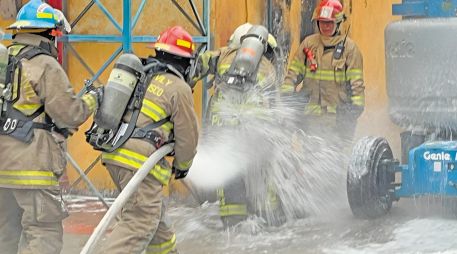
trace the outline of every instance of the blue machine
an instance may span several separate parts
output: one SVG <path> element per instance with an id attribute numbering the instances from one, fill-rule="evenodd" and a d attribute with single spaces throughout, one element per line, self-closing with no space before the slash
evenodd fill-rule
<path id="1" fill-rule="evenodd" d="M 358 141 L 354 147 L 349 166 L 347 180 L 347 190 L 349 203 L 354 216 L 362 218 L 375 218 L 386 214 L 391 208 L 394 201 L 404 198 L 428 195 L 444 197 L 448 200 L 454 198 L 457 207 L 457 137 L 457 77 L 455 73 L 457 45 L 454 38 L 457 33 L 457 0 L 403 0 L 402 4 L 394 4 L 392 9 L 393 15 L 402 15 L 403 19 L 389 24 L 385 29 L 386 67 L 386 78 L 389 103 L 389 114 L 393 122 L 406 130 L 401 135 L 402 156 L 401 161 L 394 159 L 391 149 L 386 139 L 379 137 L 365 137 Z"/>
<path id="2" fill-rule="evenodd" d="M 457 0 L 403 0 L 401 4 L 393 4 L 392 12 L 394 15 L 398 15 L 406 17 L 410 16 L 419 17 L 456 17 Z"/>
<path id="3" fill-rule="evenodd" d="M 426 194 L 457 196 L 457 141 L 437 141 L 435 142 L 427 142 L 409 151 L 409 164 L 398 166 L 397 171 L 401 173 L 401 178 L 402 184 L 395 191 L 395 197 L 408 197 L 418 195 L 428 195 Z"/>

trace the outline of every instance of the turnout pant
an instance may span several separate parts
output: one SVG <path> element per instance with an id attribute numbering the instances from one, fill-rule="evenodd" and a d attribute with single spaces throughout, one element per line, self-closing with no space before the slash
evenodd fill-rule
<path id="1" fill-rule="evenodd" d="M 225 184 L 223 188 L 218 189 L 219 207 L 219 214 L 225 228 L 236 225 L 238 223 L 246 219 L 248 215 L 248 202 L 245 184 L 245 182 L 242 177 L 238 177 L 234 179 Z"/>
<path id="2" fill-rule="evenodd" d="M 320 116 L 306 116 L 302 118 L 302 122 L 297 125 L 298 128 L 304 130 L 308 135 L 320 137 L 324 139 L 328 144 L 333 146 L 337 148 L 346 154 L 351 154 L 352 145 L 354 134 L 357 124 L 357 119 L 348 118 L 343 115 L 333 114 L 325 114 Z"/>
<path id="3" fill-rule="evenodd" d="M 268 177 L 263 169 L 259 168 L 250 171 L 245 175 L 234 178 L 227 182 L 222 188 L 218 189 L 219 207 L 219 212 L 224 228 L 231 227 L 244 220 L 250 215 L 255 214 L 263 218 L 268 226 L 278 226 L 284 223 L 285 219 L 282 207 L 281 201 L 277 195 L 276 191 L 276 187 L 269 182 Z"/>
<path id="4" fill-rule="evenodd" d="M 177 253 L 176 246 L 176 238 L 173 230 L 165 215 L 166 211 L 166 206 L 163 201 L 162 184 L 149 174 L 140 185 L 138 189 L 130 198 L 123 208 L 119 215 L 118 220 L 111 233 L 106 239 L 103 248 L 100 253 L 118 254 L 131 253 L 157 253 L 165 254 L 170 253 Z M 118 166 L 107 164 L 107 168 L 111 176 L 119 191 L 123 190 L 134 175 L 135 172 Z"/>
<path id="5" fill-rule="evenodd" d="M 0 188 L 0 252 L 4 254 L 60 254 L 63 243 L 63 232 L 62 221 L 67 215 L 61 196 L 60 190 L 36 190 L 16 189 Z"/>

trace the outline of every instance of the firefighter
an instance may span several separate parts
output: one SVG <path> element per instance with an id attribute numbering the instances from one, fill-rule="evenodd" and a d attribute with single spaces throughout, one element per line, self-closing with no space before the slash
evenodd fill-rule
<path id="1" fill-rule="evenodd" d="M 192 81 L 195 82 L 209 76 L 210 80 L 208 88 L 214 87 L 214 92 L 210 99 L 210 101 L 207 113 L 207 120 L 209 124 L 213 126 L 222 125 L 222 121 L 218 120 L 219 116 L 215 114 L 217 110 L 212 105 L 222 96 L 220 87 L 224 82 L 221 77 L 227 72 L 231 65 L 241 44 L 241 37 L 247 34 L 253 25 L 249 23 L 245 23 L 236 28 L 232 35 L 231 35 L 227 46 L 219 48 L 220 49 L 205 52 L 198 57 L 197 62 L 197 70 L 193 77 Z M 268 34 L 267 41 L 267 48 L 262 58 L 257 72 L 259 76 L 259 84 L 264 85 L 263 90 L 276 90 L 277 76 L 276 67 L 271 64 L 276 61 L 276 53 L 278 46 L 276 40 L 273 35 Z M 264 80 L 266 78 L 269 80 Z"/>
<path id="2" fill-rule="evenodd" d="M 222 74 L 226 72 L 234 58 L 237 50 L 241 45 L 241 37 L 246 34 L 253 25 L 250 23 L 244 23 L 236 28 L 228 40 L 227 45 L 216 50 L 206 51 L 202 54 L 198 56 L 198 63 L 196 64 L 197 70 L 192 77 L 192 81 L 196 82 L 208 76 L 213 81 Z M 265 66 L 271 67 L 271 63 L 275 63 L 280 60 L 277 59 L 279 49 L 275 38 L 272 34 L 268 34 L 267 41 L 267 49 L 261 62 L 261 66 Z M 211 88 L 215 82 L 211 82 L 207 88 Z M 215 86 L 215 93 L 218 89 Z M 270 69 L 272 69 L 276 71 L 275 67 Z M 263 72 L 268 73 L 264 69 Z M 225 60 L 218 60 L 220 59 L 227 59 Z M 218 83 L 217 79 L 215 83 Z"/>
<path id="3" fill-rule="evenodd" d="M 337 140 L 346 141 L 352 141 L 358 117 L 364 111 L 364 97 L 363 64 L 362 55 L 354 41 L 340 32 L 342 23 L 346 18 L 343 12 L 343 4 L 338 0 L 322 0 L 314 12 L 312 20 L 316 22 L 319 32 L 305 38 L 300 45 L 288 69 L 284 83 L 281 88 L 281 93 L 284 97 L 299 92 L 298 85 L 303 82 L 303 86 L 300 92 L 300 97 L 305 106 L 301 109 L 305 116 L 307 128 L 312 133 L 321 135 L 325 126 L 330 128 L 325 135 L 336 135 Z"/>
<path id="4" fill-rule="evenodd" d="M 185 178 L 195 156 L 198 137 L 198 124 L 193 102 L 192 87 L 187 84 L 186 80 L 193 55 L 194 45 L 191 35 L 181 27 L 177 26 L 166 29 L 161 33 L 157 41 L 153 46 L 156 53 L 155 57 L 146 58 L 144 64 L 158 62 L 167 67 L 158 73 L 151 74 L 146 82 L 146 89 L 139 115 L 135 123 L 137 130 L 141 129 L 145 131 L 135 131 L 132 135 L 122 146 L 111 152 L 103 152 L 102 161 L 107 168 L 111 177 L 118 189 L 122 191 L 135 173 L 152 153 L 165 143 L 174 141 L 174 160 L 172 166 L 164 159 L 160 160 L 153 168 L 123 208 L 119 220 L 106 240 L 101 253 L 143 253 L 177 253 L 175 232 L 166 216 L 166 206 L 162 192 L 163 186 L 168 185 L 173 173 L 175 179 Z M 129 108 L 124 117 L 124 122 L 130 122 L 129 118 L 134 114 Z M 104 97 L 104 101 L 117 101 Z M 133 69 L 124 67 L 121 71 Z M 150 133 L 142 137 L 140 133 Z M 108 85 L 105 90 L 108 95 Z"/>
<path id="5" fill-rule="evenodd" d="M 234 107 L 245 107 L 250 108 L 249 104 L 255 107 L 271 107 L 275 100 L 278 92 L 276 67 L 272 65 L 277 47 L 276 39 L 262 26 L 254 25 L 247 23 L 238 27 L 231 36 L 227 46 L 214 51 L 208 51 L 200 55 L 198 59 L 198 66 L 196 74 L 198 80 L 208 75 L 215 77 L 212 83 L 214 87 L 214 92 L 210 99 L 207 115 L 207 122 L 210 127 L 210 131 L 214 131 L 216 136 L 220 129 L 220 127 L 237 129 L 239 126 L 244 124 L 239 119 L 227 116 L 227 112 L 220 108 L 228 103 Z M 256 197 L 247 193 L 247 181 L 241 176 L 228 182 L 221 188 L 216 191 L 220 202 L 220 208 L 219 213 L 225 229 L 231 227 L 246 219 L 251 214 L 255 214 L 265 216 L 260 210 L 276 211 L 279 205 L 273 186 L 269 184 L 267 179 L 263 179 L 264 191 L 264 195 L 272 198 L 263 201 L 263 205 L 269 205 L 268 209 L 256 206 Z M 257 88 L 241 91 L 245 93 L 256 93 L 260 99 L 242 102 L 236 101 L 230 102 L 228 96 L 231 92 L 227 87 L 231 77 L 234 76 L 230 72 L 236 64 L 238 53 L 247 51 L 251 53 L 251 49 L 247 50 L 243 50 L 243 42 L 248 38 L 260 38 L 263 43 L 261 51 L 262 55 L 259 60 L 258 67 L 253 74 Z M 261 27 L 268 34 L 262 38 L 253 31 Z M 252 157 L 251 166 L 255 168 L 254 164 L 261 165 L 266 168 L 266 161 L 260 162 Z M 277 223 L 275 216 L 266 216 L 268 224 L 272 225 Z M 259 114 L 258 118 L 263 118 Z M 255 66 L 254 62 L 251 66 Z"/>
<path id="6" fill-rule="evenodd" d="M 18 12 L 16 21 L 7 28 L 13 32 L 13 42 L 8 48 L 8 64 L 4 73 L 0 73 L 7 80 L 0 87 L 1 114 L 0 119 L 0 199 L 1 214 L 0 219 L 0 239 L 1 253 L 11 254 L 20 253 L 42 253 L 57 254 L 61 252 L 63 232 L 62 221 L 67 215 L 62 199 L 59 178 L 64 172 L 66 165 L 65 153 L 66 149 L 66 139 L 70 133 L 85 121 L 97 107 L 102 89 L 94 90 L 80 98 L 76 97 L 68 78 L 57 60 L 57 50 L 55 46 L 55 37 L 64 31 L 69 32 L 69 26 L 62 14 L 40 0 L 31 0 Z"/>

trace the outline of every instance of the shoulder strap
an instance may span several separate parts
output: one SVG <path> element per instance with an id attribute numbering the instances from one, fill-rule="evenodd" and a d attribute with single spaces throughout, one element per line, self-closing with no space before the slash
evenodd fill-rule
<path id="1" fill-rule="evenodd" d="M 7 100 L 6 115 L 10 115 L 11 117 L 16 116 L 15 120 L 21 122 L 17 129 L 12 130 L 12 136 L 21 140 L 27 142 L 33 137 L 33 129 L 43 129 L 49 131 L 55 131 L 68 138 L 69 131 L 65 129 L 58 129 L 47 114 L 44 123 L 33 122 L 33 120 L 44 112 L 44 104 L 30 116 L 26 116 L 21 112 L 13 108 L 12 105 L 19 99 L 21 87 L 22 66 L 21 59 L 25 59 L 29 60 L 40 54 L 52 56 L 51 52 L 49 48 L 43 48 L 41 43 L 39 47 L 30 45 L 13 44 L 8 48 L 10 49 L 9 62 L 7 68 L 6 84 L 13 84 L 16 69 L 18 69 L 18 76 L 16 98 L 11 98 Z M 24 52 L 20 52 L 27 47 L 32 47 Z"/>
<path id="2" fill-rule="evenodd" d="M 14 44 L 9 46 L 8 48 L 13 50 L 12 51 L 10 55 L 12 55 L 18 61 L 23 58 L 29 60 L 38 55 L 44 54 L 47 55 L 52 56 L 51 49 L 49 45 L 49 44 L 41 42 L 39 46 L 22 44 Z M 21 53 L 22 50 L 29 47 L 31 47 L 31 49 L 24 51 L 26 52 Z"/>
<path id="3" fill-rule="evenodd" d="M 133 111 L 133 112 L 128 123 L 122 123 L 121 127 L 116 130 L 116 133 L 107 138 L 103 138 L 105 134 L 99 135 L 101 134 L 97 132 L 98 128 L 95 124 L 86 134 L 86 138 L 95 149 L 110 153 L 122 146 L 125 142 L 133 136 L 134 138 L 142 136 L 147 137 L 147 135 L 140 135 L 141 132 L 146 132 L 151 128 L 156 128 L 170 120 L 166 118 L 142 128 L 137 128 L 136 125 L 142 106 L 144 97 L 147 89 L 153 77 L 158 74 L 162 73 L 166 73 L 169 69 L 167 65 L 153 58 L 149 58 L 147 59 L 142 59 L 144 66 L 145 76 L 135 88 L 135 90 L 125 111 Z"/>
<path id="4" fill-rule="evenodd" d="M 44 54 L 47 55 L 52 56 L 51 52 L 49 48 L 43 48 L 44 44 L 40 42 L 40 46 L 14 44 L 8 47 L 11 51 L 9 58 L 9 62 L 7 68 L 6 84 L 14 82 L 15 70 L 18 69 L 18 83 L 17 90 L 16 94 L 19 95 L 21 87 L 20 87 L 22 75 L 22 68 L 21 59 L 25 59 L 29 60 L 33 58 L 38 55 Z M 14 103 L 20 98 L 18 97 L 11 101 Z M 28 47 L 32 48 L 23 52 L 21 51 Z"/>
<path id="5" fill-rule="evenodd" d="M 46 50 L 39 47 L 33 47 L 32 49 L 28 50 L 27 51 L 16 56 L 19 62 L 20 59 L 25 59 L 29 60 L 35 57 L 36 56 L 43 54 L 45 55 L 52 56 L 50 52 Z"/>
<path id="6" fill-rule="evenodd" d="M 144 97 L 145 93 L 138 92 L 138 90 L 142 90 L 144 88 L 138 88 L 143 85 L 142 84 L 138 84 L 136 88 L 134 93 L 137 98 L 134 98 L 132 105 L 135 105 L 134 110 L 124 134 L 123 135 L 111 148 L 107 148 L 103 151 L 110 153 L 117 149 L 121 146 L 130 138 L 136 127 L 136 125 L 141 109 L 142 104 L 142 100 Z M 147 74 L 147 76 L 144 83 L 149 84 L 152 78 L 152 77 L 156 74 L 151 71 Z"/>

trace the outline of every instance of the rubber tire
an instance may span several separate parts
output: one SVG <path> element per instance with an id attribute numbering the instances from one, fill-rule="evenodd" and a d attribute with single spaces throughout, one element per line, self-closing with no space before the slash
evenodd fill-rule
<path id="1" fill-rule="evenodd" d="M 393 193 L 390 189 L 391 184 L 395 179 L 395 173 L 387 171 L 387 167 L 380 165 L 381 160 L 393 160 L 392 151 L 387 141 L 382 137 L 365 137 L 358 141 L 354 147 L 349 165 L 347 177 L 347 194 L 350 207 L 355 217 L 363 219 L 372 219 L 380 217 L 386 214 L 390 210 L 394 198 Z"/>

